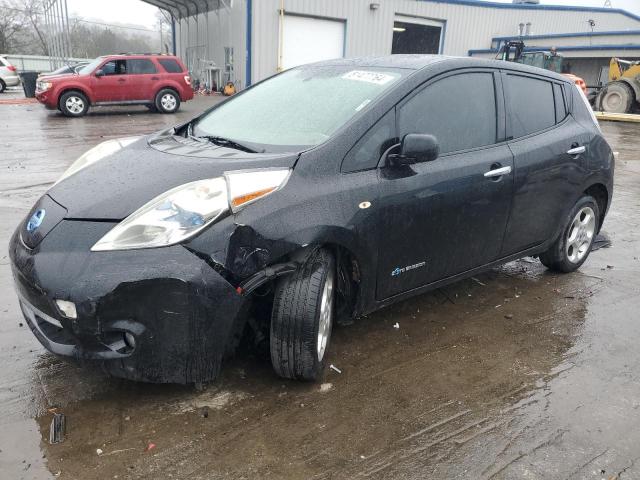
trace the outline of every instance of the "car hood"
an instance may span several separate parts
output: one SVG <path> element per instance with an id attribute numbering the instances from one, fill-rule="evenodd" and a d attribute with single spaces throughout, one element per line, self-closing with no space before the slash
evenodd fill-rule
<path id="1" fill-rule="evenodd" d="M 67 73 L 63 74 L 44 74 L 38 77 L 38 81 L 50 81 L 70 78 L 74 78 L 79 76 L 78 74 L 74 73 Z"/>
<path id="2" fill-rule="evenodd" d="M 294 166 L 299 154 L 291 153 L 266 154 L 250 153 L 175 136 L 172 129 L 143 138 L 81 170 L 55 185 L 48 191 L 48 195 L 67 210 L 65 218 L 120 221 L 157 196 L 173 188 L 193 181 L 221 176 L 225 172 L 238 170 L 279 167 L 290 168 Z"/>

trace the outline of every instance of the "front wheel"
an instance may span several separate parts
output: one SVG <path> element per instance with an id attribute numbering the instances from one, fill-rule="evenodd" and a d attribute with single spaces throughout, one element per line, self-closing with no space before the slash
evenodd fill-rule
<path id="1" fill-rule="evenodd" d="M 560 236 L 548 250 L 539 256 L 542 263 L 549 269 L 566 273 L 577 270 L 586 260 L 591 250 L 594 238 L 597 232 L 600 215 L 598 204 L 593 197 L 586 195 L 578 200 L 565 221 L 565 226 Z"/>
<path id="2" fill-rule="evenodd" d="M 155 99 L 155 108 L 162 113 L 175 113 L 179 109 L 180 105 L 180 99 L 178 94 L 174 90 L 168 89 L 164 89 L 159 91 Z"/>
<path id="3" fill-rule="evenodd" d="M 270 332 L 270 349 L 273 368 L 279 376 L 292 379 L 315 381 L 321 377 L 326 363 L 326 354 L 332 330 L 335 310 L 335 261 L 331 252 L 325 249 L 317 249 L 297 271 L 279 281 L 275 290 Z"/>
<path id="4" fill-rule="evenodd" d="M 63 93 L 58 103 L 59 110 L 66 116 L 71 117 L 80 117 L 85 115 L 89 108 L 89 102 L 85 95 L 79 92 L 73 91 Z"/>

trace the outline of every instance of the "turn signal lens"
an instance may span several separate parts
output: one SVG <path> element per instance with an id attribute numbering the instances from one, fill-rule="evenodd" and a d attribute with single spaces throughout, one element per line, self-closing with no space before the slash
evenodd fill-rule
<path id="1" fill-rule="evenodd" d="M 229 199 L 230 206 L 233 212 L 237 212 L 241 208 L 280 189 L 286 184 L 291 172 L 289 169 L 275 169 L 273 170 L 263 170 L 243 172 L 234 172 L 225 174 L 228 183 Z"/>

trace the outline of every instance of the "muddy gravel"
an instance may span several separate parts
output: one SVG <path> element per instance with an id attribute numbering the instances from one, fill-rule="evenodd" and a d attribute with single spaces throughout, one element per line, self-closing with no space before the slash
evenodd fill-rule
<path id="1" fill-rule="evenodd" d="M 602 128 L 618 155 L 613 206 L 603 228 L 613 246 L 595 251 L 579 272 L 566 275 L 548 273 L 536 259 L 527 258 L 439 290 L 403 302 L 335 330 L 329 360 L 338 370 L 328 369 L 321 384 L 303 384 L 276 378 L 263 351 L 247 348 L 225 365 L 221 379 L 200 393 L 189 387 L 139 384 L 108 378 L 99 369 L 79 366 L 46 353 L 24 325 L 13 288 L 7 253 L 8 238 L 34 202 L 77 156 L 104 139 L 152 131 L 187 118 L 216 102 L 218 98 L 200 98 L 184 105 L 178 116 L 151 114 L 145 109 L 97 109 L 84 119 L 67 119 L 38 105 L 0 105 L 0 421 L 0 479 L 128 479 L 309 478 L 322 479 L 381 478 L 408 479 L 635 479 L 640 478 L 640 259 L 640 156 L 638 152 L 640 125 L 605 123 Z M 50 445 L 49 431 L 54 412 L 66 415 L 65 442 Z"/>

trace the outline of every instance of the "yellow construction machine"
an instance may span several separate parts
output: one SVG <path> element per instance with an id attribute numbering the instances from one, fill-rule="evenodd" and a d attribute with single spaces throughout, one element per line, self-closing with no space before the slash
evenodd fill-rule
<path id="1" fill-rule="evenodd" d="M 598 110 L 613 113 L 629 113 L 639 106 L 640 98 L 640 61 L 628 61 L 616 58 L 612 58 L 610 62 L 607 84 L 600 91 L 596 99 L 596 106 Z"/>

